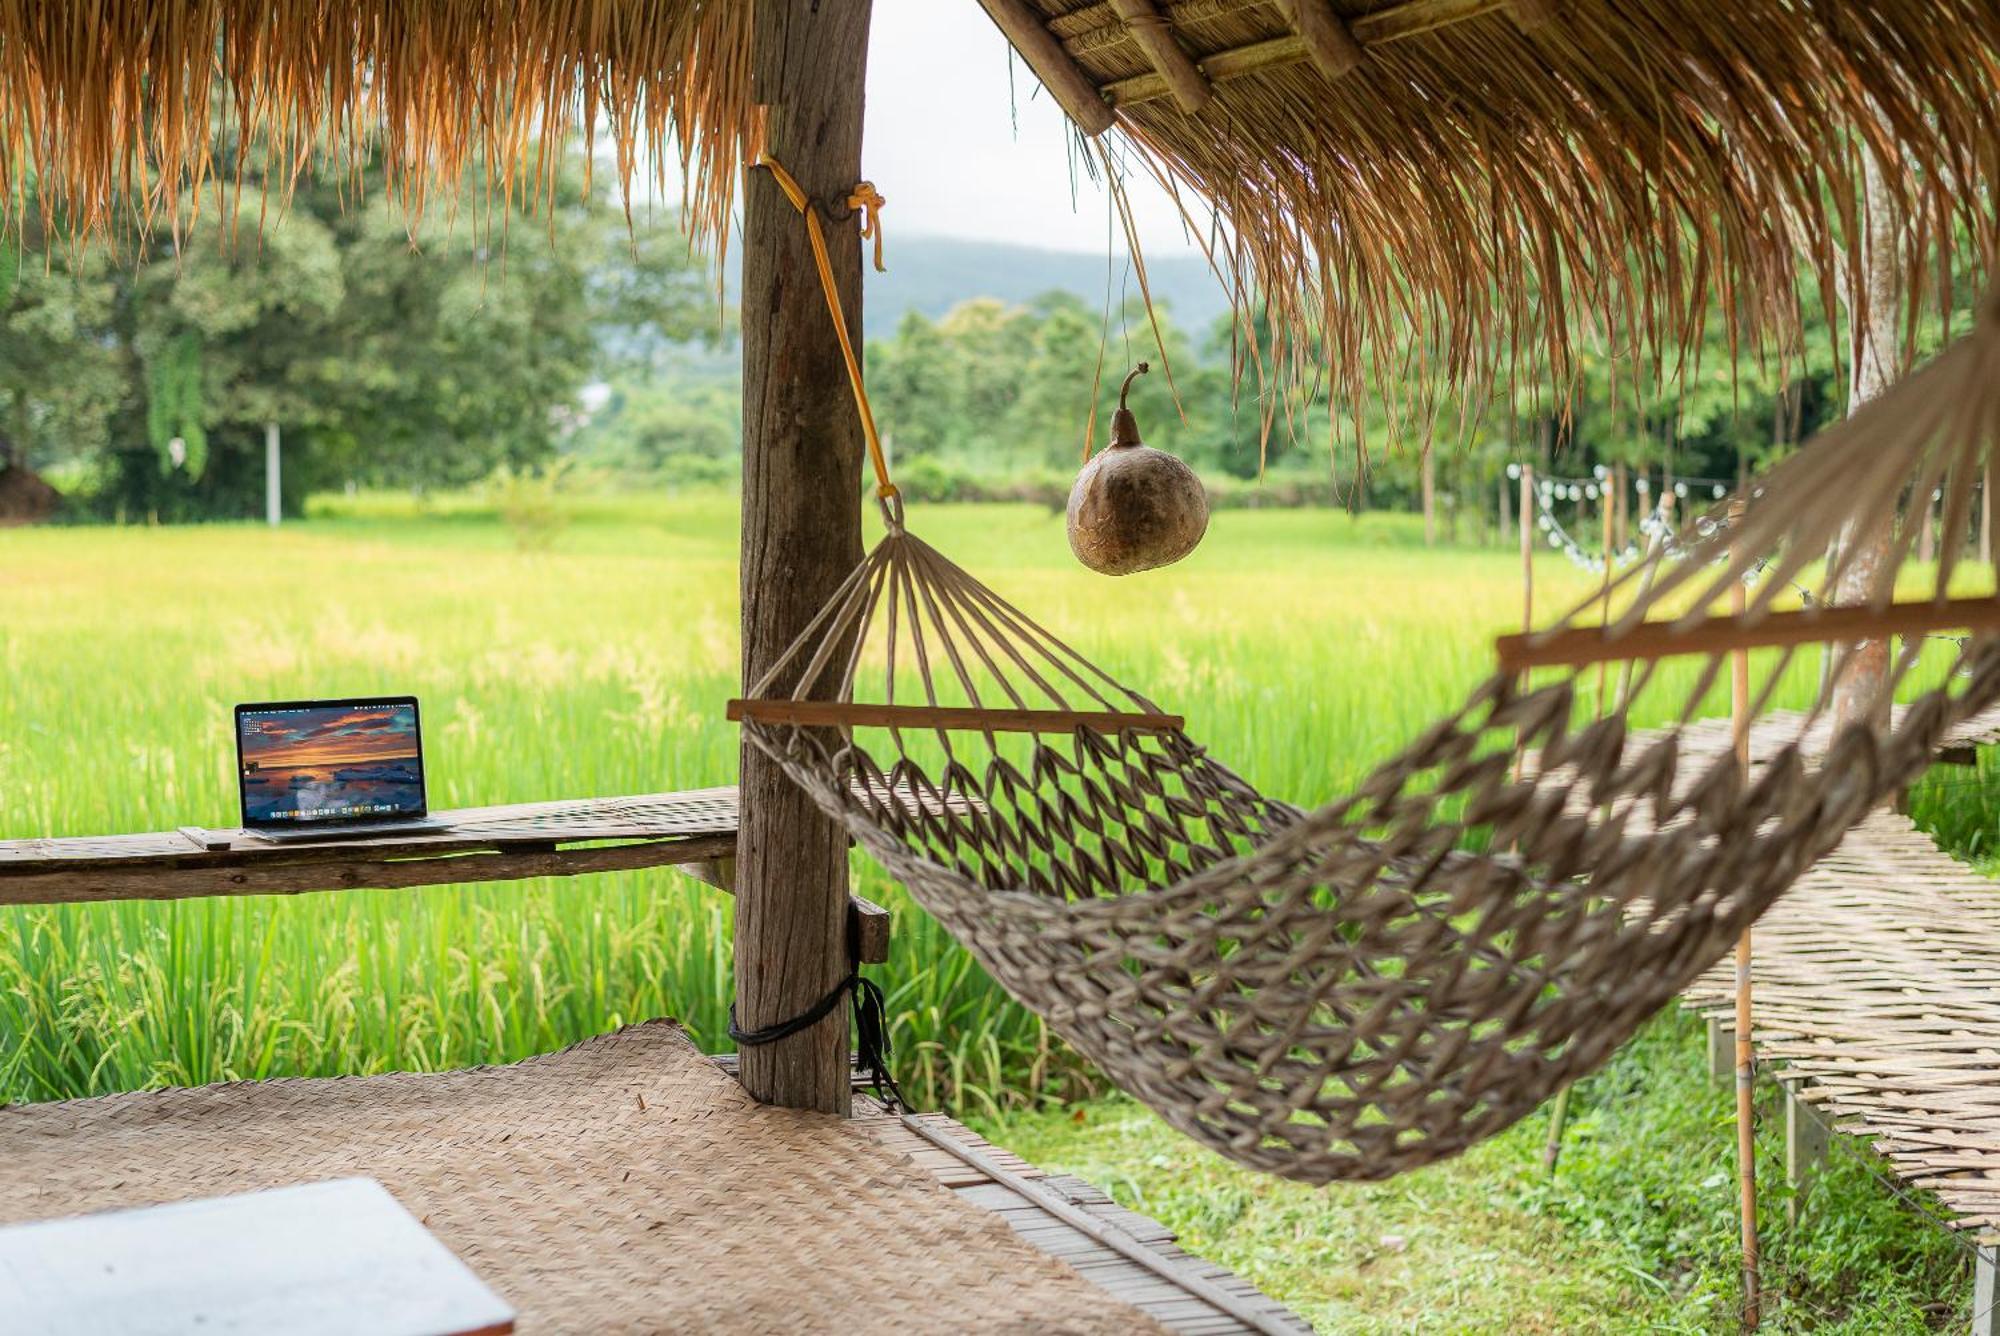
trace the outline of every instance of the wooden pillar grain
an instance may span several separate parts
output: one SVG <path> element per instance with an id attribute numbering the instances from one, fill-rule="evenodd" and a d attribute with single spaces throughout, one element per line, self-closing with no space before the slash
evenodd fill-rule
<path id="1" fill-rule="evenodd" d="M 861 557 L 861 436 L 839 346 L 825 306 L 803 222 L 767 171 L 751 170 L 745 184 L 742 302 L 744 448 L 741 553 L 743 667 L 746 684 L 767 670 Z M 806 1011 L 846 976 L 848 859 L 845 836 L 771 763 L 746 745 L 742 753 L 735 931 L 735 994 L 738 1023 L 747 1030 L 777 1024 Z M 769 108 L 766 147 L 814 199 L 827 223 L 834 272 L 856 344 L 861 326 L 861 258 L 844 203 L 860 172 L 863 90 L 871 0 L 755 0 L 755 97 Z M 849 1112 L 847 1007 L 843 1005 L 807 1032 L 742 1052 L 739 1079 L 759 1101 L 843 1114 Z"/>

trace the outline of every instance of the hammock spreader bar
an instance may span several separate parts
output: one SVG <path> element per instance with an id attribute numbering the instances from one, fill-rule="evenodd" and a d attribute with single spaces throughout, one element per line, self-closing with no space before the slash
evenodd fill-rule
<path id="1" fill-rule="evenodd" d="M 1179 731 L 1185 724 L 1184 717 L 1165 713 L 916 706 L 791 699 L 732 699 L 727 706 L 727 718 L 732 721 L 756 720 L 763 723 L 850 728 L 864 726 L 1054 734 L 1084 728 L 1108 735 L 1129 730 Z"/>
<path id="2" fill-rule="evenodd" d="M 1681 655 L 1714 655 L 1737 651 L 1926 634 L 1955 630 L 2000 630 L 2000 598 L 1985 596 L 1893 604 L 1886 606 L 1812 607 L 1751 617 L 1717 617 L 1690 623 L 1650 622 L 1623 630 L 1581 627 L 1549 633 L 1511 634 L 1496 638 L 1500 669 L 1511 672 L 1550 667 L 1581 667 L 1603 662 L 1642 661 Z"/>

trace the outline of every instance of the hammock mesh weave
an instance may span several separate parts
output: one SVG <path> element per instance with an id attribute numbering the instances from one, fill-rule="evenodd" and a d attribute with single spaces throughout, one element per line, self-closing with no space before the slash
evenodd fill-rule
<path id="1" fill-rule="evenodd" d="M 1752 714 L 1815 694 L 1822 701 L 1747 773 L 1731 752 L 1681 747 L 1690 723 L 1729 710 L 1729 654 L 1695 638 L 1686 653 L 1630 661 L 1619 642 L 1664 623 L 1687 630 L 1744 602 L 1743 624 L 1821 614 L 1879 534 L 1879 569 L 1865 597 L 1878 614 L 1891 610 L 1897 570 L 1919 604 L 1993 590 L 1990 573 L 1961 565 L 1978 483 L 2000 447 L 2000 319 L 1988 308 L 1971 334 L 1881 399 L 1776 467 L 1757 488 L 1685 526 L 1652 563 L 1626 573 L 1551 631 L 1584 629 L 1613 663 L 1500 672 L 1346 797 L 1307 812 L 1263 795 L 1173 725 L 1122 727 L 1111 715 L 1160 715 L 1158 705 L 1114 680 L 902 527 L 901 518 L 751 696 L 751 706 L 818 700 L 898 707 L 839 718 L 746 711 L 746 733 L 955 935 L 998 981 L 1122 1087 L 1186 1133 L 1241 1163 L 1307 1182 L 1383 1177 L 1448 1156 L 1502 1129 L 1598 1064 L 1733 945 L 1743 930 L 1872 808 L 1918 775 L 1949 728 L 2000 698 L 2000 646 L 1987 633 L 1893 638 L 1879 703 L 1907 701 L 1894 728 L 1853 723 L 1822 747 L 1801 745 L 1825 711 L 1818 643 L 1755 651 Z M 1911 560 L 1926 498 L 1942 495 L 1939 558 L 1928 567 Z M 1836 683 L 1871 651 L 1850 641 L 1825 650 Z"/>

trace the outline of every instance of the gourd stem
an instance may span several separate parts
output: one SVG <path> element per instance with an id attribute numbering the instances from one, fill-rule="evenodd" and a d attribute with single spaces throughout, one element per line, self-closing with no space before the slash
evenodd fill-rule
<path id="1" fill-rule="evenodd" d="M 1126 407 L 1126 399 L 1133 381 L 1140 375 L 1148 373 L 1150 369 L 1149 363 L 1141 360 L 1128 375 L 1121 385 L 1118 408 L 1123 411 Z"/>

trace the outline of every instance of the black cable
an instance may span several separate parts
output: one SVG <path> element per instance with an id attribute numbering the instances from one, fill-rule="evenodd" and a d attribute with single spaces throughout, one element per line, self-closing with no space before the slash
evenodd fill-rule
<path id="1" fill-rule="evenodd" d="M 787 1020 L 747 1031 L 739 1027 L 734 1006 L 730 1006 L 727 1033 L 740 1048 L 768 1045 L 806 1030 L 830 1016 L 846 993 L 853 992 L 853 1015 L 857 1044 L 857 1064 L 868 1077 L 873 1095 L 894 1111 L 907 1111 L 909 1107 L 893 1077 L 888 1061 L 893 1051 L 889 1035 L 884 992 L 878 984 L 855 971 L 848 974 L 810 1008 Z"/>

